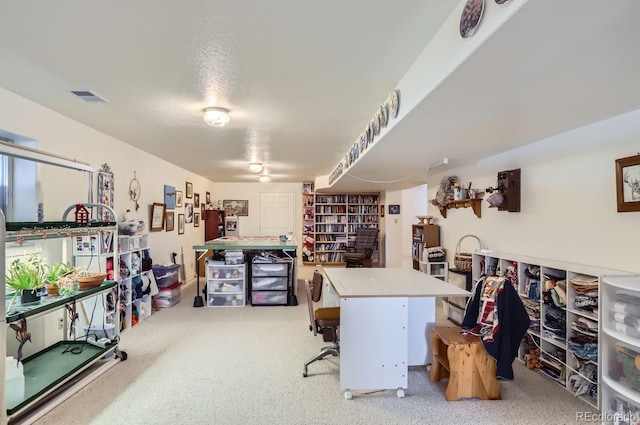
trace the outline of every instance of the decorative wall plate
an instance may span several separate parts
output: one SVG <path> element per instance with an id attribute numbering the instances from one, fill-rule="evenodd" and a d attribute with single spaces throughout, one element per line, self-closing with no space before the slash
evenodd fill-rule
<path id="1" fill-rule="evenodd" d="M 373 118 L 371 122 L 372 132 L 373 132 L 373 136 L 376 137 L 379 135 L 380 130 L 380 126 L 379 115 L 376 113 Z"/>
<path id="2" fill-rule="evenodd" d="M 399 89 L 394 89 L 391 95 L 390 105 L 390 109 L 389 113 L 392 118 L 397 118 L 399 112 L 400 100 L 400 93 Z M 473 0 L 468 0 L 471 1 Z"/>
<path id="3" fill-rule="evenodd" d="M 467 0 L 462 12 L 460 22 L 460 33 L 463 38 L 467 38 L 473 35 L 479 24 L 484 11 L 484 0 Z"/>
<path id="4" fill-rule="evenodd" d="M 380 107 L 379 111 L 380 117 L 380 124 L 381 128 L 386 128 L 388 123 L 388 113 L 389 115 L 388 106 L 385 102 Z"/>

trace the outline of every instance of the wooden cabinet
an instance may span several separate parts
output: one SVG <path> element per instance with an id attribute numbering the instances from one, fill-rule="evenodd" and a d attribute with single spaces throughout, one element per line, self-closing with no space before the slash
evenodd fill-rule
<path id="1" fill-rule="evenodd" d="M 224 211 L 220 210 L 205 210 L 203 219 L 204 223 L 204 240 L 209 241 L 224 236 Z"/>
<path id="2" fill-rule="evenodd" d="M 303 260 L 304 264 L 344 264 L 344 254 L 349 244 L 354 241 L 356 229 L 360 227 L 368 227 L 379 228 L 379 193 L 326 194 L 322 193 L 303 193 L 303 239 L 302 244 Z M 378 251 L 376 248 L 372 258 L 374 262 L 378 261 Z"/>
<path id="3" fill-rule="evenodd" d="M 412 251 L 413 267 L 415 270 L 419 270 L 420 261 L 423 261 L 423 250 L 426 248 L 440 246 L 440 229 L 438 225 L 432 224 L 412 224 Z"/>

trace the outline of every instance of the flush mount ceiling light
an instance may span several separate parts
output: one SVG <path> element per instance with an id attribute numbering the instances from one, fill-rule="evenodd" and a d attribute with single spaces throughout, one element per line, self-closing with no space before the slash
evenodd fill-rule
<path id="1" fill-rule="evenodd" d="M 217 107 L 209 107 L 204 109 L 204 121 L 209 125 L 213 127 L 222 127 L 228 124 L 230 120 L 229 111 L 228 109 Z"/>
<path id="2" fill-rule="evenodd" d="M 263 165 L 260 163 L 251 163 L 249 166 L 249 170 L 252 172 L 257 173 L 263 170 Z"/>
<path id="3" fill-rule="evenodd" d="M 271 179 L 271 177 L 269 175 L 265 174 L 261 174 L 259 177 L 260 182 L 261 182 L 265 183 L 270 181 Z"/>

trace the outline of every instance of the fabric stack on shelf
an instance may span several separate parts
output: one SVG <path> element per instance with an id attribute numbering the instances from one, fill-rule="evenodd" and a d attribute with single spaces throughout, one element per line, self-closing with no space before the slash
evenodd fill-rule
<path id="1" fill-rule="evenodd" d="M 548 275 L 543 275 L 544 284 L 543 299 L 545 303 L 556 307 L 563 308 L 566 306 L 566 281 L 564 278 Z"/>
<path id="2" fill-rule="evenodd" d="M 566 321 L 564 311 L 552 307 L 546 309 L 543 327 L 543 337 L 549 338 L 564 342 L 566 334 Z"/>
<path id="3" fill-rule="evenodd" d="M 525 292 L 529 299 L 540 299 L 540 266 L 529 265 L 524 271 L 526 277 L 525 282 Z"/>
<path id="4" fill-rule="evenodd" d="M 591 312 L 597 315 L 598 309 L 598 278 L 594 276 L 578 274 L 569 281 L 576 294 L 574 298 L 574 308 Z"/>
<path id="5" fill-rule="evenodd" d="M 570 337 L 568 343 L 569 347 L 575 356 L 582 360 L 593 361 L 597 361 L 598 355 L 598 322 L 587 319 L 583 317 L 580 317 L 572 322 L 571 328 L 574 332 L 572 337 Z"/>
<path id="6" fill-rule="evenodd" d="M 544 351 L 541 356 L 540 373 L 544 376 L 551 378 L 564 384 L 564 381 L 566 376 L 565 355 L 564 351 L 559 349 L 551 353 Z"/>
<path id="7" fill-rule="evenodd" d="M 531 323 L 529 327 L 530 330 L 539 334 L 540 332 L 540 303 L 532 300 L 526 299 L 521 299 L 527 312 Z"/>

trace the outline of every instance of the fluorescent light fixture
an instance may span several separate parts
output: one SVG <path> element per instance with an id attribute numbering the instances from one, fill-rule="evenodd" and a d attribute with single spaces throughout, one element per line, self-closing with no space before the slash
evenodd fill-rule
<path id="1" fill-rule="evenodd" d="M 262 171 L 263 167 L 264 166 L 260 163 L 251 163 L 249 166 L 249 170 L 254 173 L 258 173 L 258 172 Z"/>
<path id="2" fill-rule="evenodd" d="M 261 182 L 265 183 L 270 181 L 271 179 L 271 177 L 269 175 L 265 174 L 261 174 L 259 177 L 260 182 Z"/>
<path id="3" fill-rule="evenodd" d="M 204 108 L 204 121 L 209 125 L 213 127 L 222 127 L 228 124 L 230 120 L 229 112 L 230 111 L 224 108 L 214 107 Z"/>

